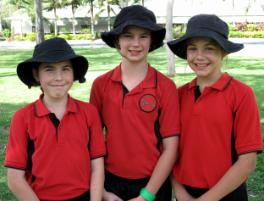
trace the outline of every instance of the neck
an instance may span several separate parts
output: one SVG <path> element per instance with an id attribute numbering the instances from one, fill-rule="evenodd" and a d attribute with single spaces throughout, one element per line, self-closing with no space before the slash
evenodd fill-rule
<path id="1" fill-rule="evenodd" d="M 123 74 L 137 74 L 141 72 L 143 72 L 148 68 L 148 64 L 147 60 L 143 60 L 135 62 L 132 62 L 127 60 L 123 58 L 121 63 L 122 73 Z"/>
<path id="2" fill-rule="evenodd" d="M 136 65 L 134 64 L 129 63 L 125 62 L 122 62 L 121 65 L 121 75 L 123 84 L 126 86 L 129 91 L 135 87 L 141 82 L 143 81 L 147 73 L 148 67 L 148 63 L 146 62 L 137 63 Z"/>
<path id="3" fill-rule="evenodd" d="M 209 78 L 197 77 L 197 85 L 199 85 L 201 93 L 203 91 L 205 87 L 209 87 L 213 85 L 217 80 L 219 80 L 222 75 L 222 73 L 221 71 L 218 75 L 213 78 Z"/>
<path id="4" fill-rule="evenodd" d="M 44 95 L 43 100 L 43 101 L 45 105 L 51 113 L 54 113 L 59 120 L 61 120 L 66 110 L 68 100 L 68 96 L 64 97 L 66 98 L 58 99 L 52 99 Z"/>

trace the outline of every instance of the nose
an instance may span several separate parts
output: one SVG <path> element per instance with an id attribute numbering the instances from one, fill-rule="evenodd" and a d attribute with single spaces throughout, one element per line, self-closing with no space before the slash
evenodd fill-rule
<path id="1" fill-rule="evenodd" d="M 198 50 L 197 53 L 196 57 L 199 59 L 203 58 L 204 53 L 203 52 L 202 50 Z"/>
<path id="2" fill-rule="evenodd" d="M 60 70 L 56 70 L 58 71 L 55 71 L 54 76 L 56 81 L 57 80 L 61 80 L 62 78 L 62 72 Z"/>
<path id="3" fill-rule="evenodd" d="M 140 42 L 140 38 L 138 37 L 134 37 L 132 41 L 132 43 L 134 46 L 138 46 Z"/>

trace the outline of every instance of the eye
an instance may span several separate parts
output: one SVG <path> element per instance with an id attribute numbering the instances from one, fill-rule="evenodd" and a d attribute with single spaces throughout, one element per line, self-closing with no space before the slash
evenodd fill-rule
<path id="1" fill-rule="evenodd" d="M 149 38 L 151 36 L 148 34 L 145 34 L 141 35 L 141 38 Z"/>
<path id="2" fill-rule="evenodd" d="M 47 67 L 45 68 L 44 69 L 45 72 L 50 72 L 54 70 L 52 67 Z"/>
<path id="3" fill-rule="evenodd" d="M 208 51 L 213 51 L 217 49 L 213 46 L 207 46 L 205 49 Z"/>
<path id="4" fill-rule="evenodd" d="M 72 71 L 72 67 L 68 66 L 64 66 L 63 69 L 63 71 Z"/>
<path id="5" fill-rule="evenodd" d="M 197 48 L 194 46 L 187 46 L 187 51 L 195 51 Z"/>
<path id="6" fill-rule="evenodd" d="M 131 38 L 132 36 L 132 35 L 128 33 L 124 33 L 123 35 L 122 33 L 122 37 L 127 38 Z"/>

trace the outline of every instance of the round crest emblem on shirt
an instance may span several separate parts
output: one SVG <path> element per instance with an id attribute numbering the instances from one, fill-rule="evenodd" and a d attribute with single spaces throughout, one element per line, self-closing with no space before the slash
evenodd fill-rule
<path id="1" fill-rule="evenodd" d="M 151 94 L 146 94 L 142 96 L 139 101 L 139 106 L 142 111 L 147 112 L 151 112 L 156 109 L 157 105 L 157 102 L 155 97 Z"/>

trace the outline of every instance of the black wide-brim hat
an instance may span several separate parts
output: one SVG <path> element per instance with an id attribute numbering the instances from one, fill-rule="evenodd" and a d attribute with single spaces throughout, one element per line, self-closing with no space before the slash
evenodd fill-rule
<path id="1" fill-rule="evenodd" d="M 78 80 L 81 83 L 85 82 L 85 75 L 88 69 L 88 60 L 84 56 L 76 55 L 74 51 L 65 39 L 56 37 L 46 40 L 39 44 L 35 46 L 32 58 L 26 60 L 22 62 L 17 65 L 17 74 L 21 81 L 26 84 L 29 88 L 32 86 L 37 86 L 40 84 L 34 78 L 32 69 L 38 67 L 42 63 L 54 63 L 61 62 L 67 60 L 71 61 L 74 73 L 74 80 Z"/>
<path id="2" fill-rule="evenodd" d="M 172 52 L 181 58 L 186 59 L 186 43 L 188 39 L 196 37 L 204 37 L 212 39 L 227 53 L 233 53 L 243 49 L 244 45 L 239 43 L 235 43 L 228 40 L 228 36 L 229 32 L 228 26 L 225 22 L 215 15 L 207 14 L 201 14 L 193 16 L 187 23 L 187 28 L 186 32 L 183 36 L 178 39 L 171 41 L 167 43 Z"/>
<path id="3" fill-rule="evenodd" d="M 114 23 L 113 28 L 111 31 L 107 32 L 103 32 L 101 35 L 102 40 L 109 46 L 113 48 L 116 48 L 116 44 L 118 36 L 129 26 L 136 26 L 142 28 L 144 28 L 151 31 L 152 41 L 152 43 L 149 52 L 150 52 L 162 46 L 163 45 L 163 41 L 165 37 L 166 32 L 165 28 L 162 27 L 156 23 L 156 18 L 153 12 L 142 6 L 138 5 L 131 5 L 133 6 L 124 7 L 116 17 Z"/>

